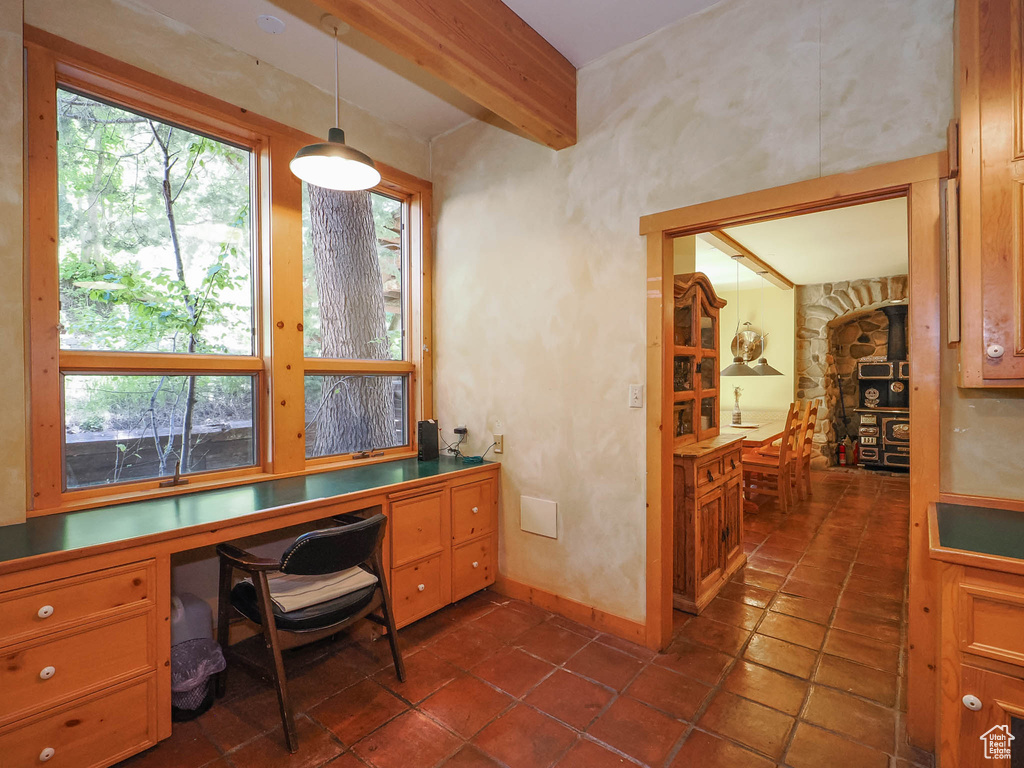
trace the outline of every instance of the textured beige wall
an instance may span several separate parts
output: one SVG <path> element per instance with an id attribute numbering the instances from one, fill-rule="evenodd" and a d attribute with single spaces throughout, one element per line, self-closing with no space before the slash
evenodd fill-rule
<path id="1" fill-rule="evenodd" d="M 729 0 L 609 55 L 579 72 L 579 144 L 558 154 L 478 122 L 434 142 L 433 171 L 438 204 L 435 329 L 437 407 L 444 428 L 465 421 L 476 446 L 484 447 L 497 419 L 505 431 L 501 569 L 507 576 L 632 619 L 644 618 L 645 414 L 627 407 L 628 384 L 645 382 L 645 245 L 637 233 L 640 215 L 944 149 L 946 125 L 952 114 L 952 0 Z M 553 499 L 559 503 L 559 538 L 555 541 L 519 531 L 520 494 Z"/>
<path id="2" fill-rule="evenodd" d="M 1024 390 L 962 390 L 957 387 L 957 350 L 944 348 L 942 356 L 941 431 L 941 490 L 945 492 L 1024 500 Z"/>
<path id="3" fill-rule="evenodd" d="M 24 0 L 25 22 L 82 45 L 272 119 L 319 136 L 326 136 L 327 129 L 334 125 L 334 96 L 248 55 L 201 36 L 188 27 L 143 6 L 121 0 Z M 389 124 L 346 102 L 341 103 L 341 120 L 348 142 L 376 159 L 422 178 L 429 178 L 429 155 L 427 145 L 399 126 Z"/>
<path id="4" fill-rule="evenodd" d="M 22 9 L 21 0 L 0 0 L 0 273 L 5 277 L 0 283 L 0 357 L 0 390 L 3 394 L 3 425 L 0 429 L 0 525 L 24 520 L 26 505 L 26 480 L 25 355 L 23 325 L 23 156 Z"/>
<path id="5" fill-rule="evenodd" d="M 764 288 L 764 309 L 765 353 L 770 365 L 781 372 L 783 376 L 728 378 L 722 378 L 722 409 L 731 412 L 733 405 L 733 386 L 739 386 L 742 390 L 740 405 L 743 412 L 752 414 L 758 411 L 786 411 L 794 400 L 795 386 L 794 382 L 796 334 L 795 305 L 795 291 L 782 289 L 767 283 Z M 752 330 L 761 331 L 761 289 L 741 289 L 737 305 L 735 288 L 730 289 L 727 285 L 717 285 L 715 290 L 727 303 L 720 313 L 720 346 L 723 367 L 731 362 L 732 356 L 730 346 L 737 329 L 737 306 L 740 324 L 750 321 Z"/>

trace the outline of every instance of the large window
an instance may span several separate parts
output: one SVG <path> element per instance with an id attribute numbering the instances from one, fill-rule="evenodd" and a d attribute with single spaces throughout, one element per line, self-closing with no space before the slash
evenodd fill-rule
<path id="1" fill-rule="evenodd" d="M 429 372 L 419 370 L 425 353 L 422 226 L 429 207 L 429 184 L 385 171 L 381 187 L 366 193 L 340 193 L 307 186 L 280 170 L 309 137 L 148 75 L 137 85 L 103 73 L 100 57 L 68 44 L 60 53 L 29 45 L 29 110 L 40 117 L 29 125 L 29 258 L 33 503 L 36 512 L 70 508 L 129 493 L 163 493 L 180 482 L 199 487 L 413 454 L 412 420 L 429 416 Z"/>

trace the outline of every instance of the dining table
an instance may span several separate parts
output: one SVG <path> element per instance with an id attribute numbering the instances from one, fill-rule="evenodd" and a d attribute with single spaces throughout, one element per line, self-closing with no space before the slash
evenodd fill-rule
<path id="1" fill-rule="evenodd" d="M 742 447 L 744 451 L 753 450 L 772 444 L 775 440 L 779 440 L 784 435 L 786 424 L 786 419 L 782 418 L 777 420 L 767 421 L 756 426 L 736 427 L 729 424 L 723 424 L 719 432 L 724 435 L 743 435 Z M 744 498 L 744 513 L 756 513 L 759 509 L 759 505 L 755 502 L 748 498 Z"/>

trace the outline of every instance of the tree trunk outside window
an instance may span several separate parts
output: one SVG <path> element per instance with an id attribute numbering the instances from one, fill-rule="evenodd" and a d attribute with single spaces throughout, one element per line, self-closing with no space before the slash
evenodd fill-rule
<path id="1" fill-rule="evenodd" d="M 323 359 L 388 360 L 389 354 L 381 271 L 378 260 L 376 235 L 369 192 L 339 192 L 310 185 L 308 189 L 311 233 L 320 305 Z M 315 425 L 314 455 L 330 455 L 390 446 L 394 441 L 391 379 L 386 376 L 324 376 L 323 399 Z"/>

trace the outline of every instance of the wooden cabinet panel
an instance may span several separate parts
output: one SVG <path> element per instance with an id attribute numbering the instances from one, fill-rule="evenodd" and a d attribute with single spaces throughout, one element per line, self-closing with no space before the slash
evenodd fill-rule
<path id="1" fill-rule="evenodd" d="M 962 328 L 961 357 L 962 384 L 966 386 L 1024 386 L 1024 110 L 1024 0 L 961 0 L 958 4 L 960 39 L 960 100 L 961 154 L 960 199 Z"/>
<path id="2" fill-rule="evenodd" d="M 447 515 L 444 490 L 437 491 L 408 498 L 391 501 L 390 506 L 389 522 L 391 546 L 391 564 L 393 568 L 441 551 L 447 545 L 444 522 Z"/>
<path id="3" fill-rule="evenodd" d="M 0 730 L 0 754 L 4 766 L 45 766 L 49 768 L 104 768 L 155 744 L 157 740 L 155 728 L 156 697 L 154 677 L 150 675 L 136 682 Z"/>
<path id="4" fill-rule="evenodd" d="M 701 498 L 698 504 L 697 517 L 697 540 L 700 544 L 696 547 L 697 559 L 697 589 L 699 593 L 721 579 L 723 568 L 722 551 L 723 491 L 719 489 Z"/>
<path id="5" fill-rule="evenodd" d="M 0 594 L 0 613 L 3 617 L 0 627 L 0 647 L 64 629 L 80 622 L 103 617 L 145 602 L 152 602 L 154 579 L 153 563 L 143 563 L 92 573 Z"/>
<path id="6" fill-rule="evenodd" d="M 723 471 L 722 459 L 716 459 L 698 464 L 697 468 L 696 479 L 698 488 L 700 488 L 714 483 L 721 478 Z"/>
<path id="7" fill-rule="evenodd" d="M 1018 665 L 1024 665 L 1024 593 L 992 585 L 986 585 L 967 582 L 959 584 L 962 622 L 959 634 L 959 643 L 962 651 Z"/>
<path id="8" fill-rule="evenodd" d="M 453 487 L 451 493 L 452 521 L 452 538 L 454 542 L 462 542 L 492 531 L 497 527 L 497 512 L 494 481 L 485 480 Z"/>
<path id="9" fill-rule="evenodd" d="M 726 566 L 742 554 L 743 520 L 743 494 L 742 475 L 727 482 L 724 488 L 723 497 L 722 561 Z"/>
<path id="10" fill-rule="evenodd" d="M 1022 761 L 1007 759 L 1004 748 L 1009 746 L 1010 754 L 1020 752 L 1020 746 L 1010 741 L 1009 736 L 1014 736 L 1017 742 L 1024 734 L 1024 680 L 964 664 L 961 669 L 961 690 L 963 695 L 976 696 L 982 708 L 974 712 L 958 701 L 960 713 L 959 748 L 958 768 L 1016 768 Z"/>
<path id="11" fill-rule="evenodd" d="M 443 578 L 442 556 L 438 554 L 425 560 L 397 569 L 393 570 L 391 584 L 394 612 L 397 625 L 402 626 L 437 610 L 449 603 L 450 588 L 446 591 L 447 580 Z"/>
<path id="12" fill-rule="evenodd" d="M 495 537 L 491 535 L 454 547 L 452 557 L 452 601 L 459 600 L 494 583 L 496 571 L 493 553 L 495 546 Z"/>
<path id="13" fill-rule="evenodd" d="M 12 646 L 0 654 L 0 723 L 19 718 L 130 677 L 145 673 L 155 668 L 152 613 L 147 612 L 130 618 L 81 631 L 74 631 L 17 646 Z"/>

